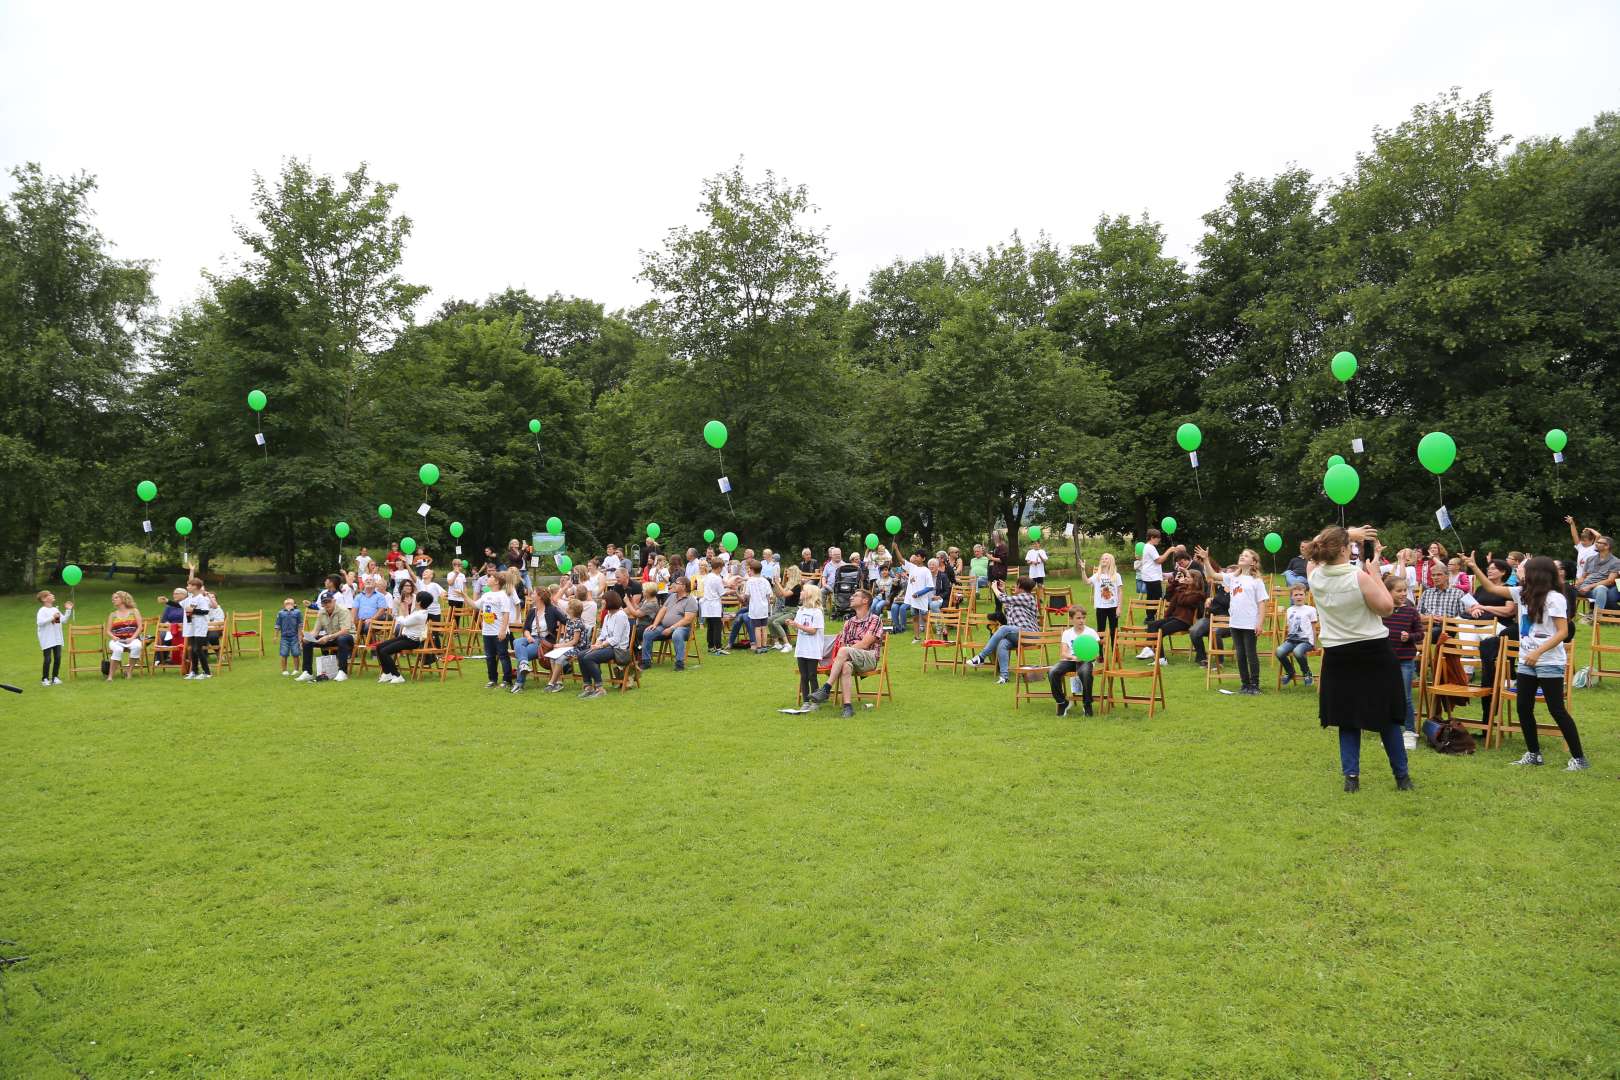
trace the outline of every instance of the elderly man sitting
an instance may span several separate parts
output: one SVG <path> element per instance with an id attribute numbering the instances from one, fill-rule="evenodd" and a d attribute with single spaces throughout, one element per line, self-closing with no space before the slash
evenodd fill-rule
<path id="1" fill-rule="evenodd" d="M 662 638 L 674 641 L 675 671 L 684 671 L 687 642 L 699 614 L 699 603 L 690 596 L 687 578 L 678 578 L 672 583 L 670 596 L 660 608 L 656 620 L 643 634 L 641 640 L 641 665 L 643 669 L 651 667 L 653 645 Z"/>
<path id="2" fill-rule="evenodd" d="M 853 717 L 854 677 L 874 670 L 879 664 L 883 642 L 881 617 L 870 613 L 872 596 L 864 589 L 858 589 L 850 597 L 852 612 L 835 641 L 838 650 L 830 668 L 827 682 L 811 693 L 811 703 L 818 705 L 827 700 L 835 683 L 839 686 L 843 702 L 842 717 Z"/>
<path id="3" fill-rule="evenodd" d="M 303 651 L 303 670 L 297 681 L 303 682 L 314 681 L 314 658 L 317 651 L 336 655 L 339 669 L 334 681 L 344 681 L 348 678 L 347 669 L 354 645 L 354 623 L 351 609 L 336 606 L 334 593 L 327 591 L 321 595 L 320 611 L 313 631 L 305 636 Z"/>

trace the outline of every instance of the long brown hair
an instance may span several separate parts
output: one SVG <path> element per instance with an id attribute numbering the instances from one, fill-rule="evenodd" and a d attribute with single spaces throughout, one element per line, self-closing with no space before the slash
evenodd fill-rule
<path id="1" fill-rule="evenodd" d="M 1320 564 L 1326 564 L 1334 562 L 1349 544 L 1349 533 L 1344 527 L 1337 525 L 1330 525 L 1321 530 L 1314 539 L 1309 542 L 1308 558 L 1313 562 Z"/>
<path id="2" fill-rule="evenodd" d="M 1539 623 L 1543 619 L 1547 594 L 1558 588 L 1558 569 L 1553 559 L 1547 556 L 1533 556 L 1519 567 L 1521 602 L 1529 614 L 1532 623 Z"/>

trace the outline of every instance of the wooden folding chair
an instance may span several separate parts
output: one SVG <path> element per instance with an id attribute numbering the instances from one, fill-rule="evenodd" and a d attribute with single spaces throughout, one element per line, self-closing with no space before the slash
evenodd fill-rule
<path id="1" fill-rule="evenodd" d="M 641 670 L 639 660 L 641 629 L 633 626 L 627 662 L 621 664 L 614 658 L 610 658 L 606 665 L 608 669 L 608 681 L 620 691 L 625 692 L 632 688 L 639 689 Z"/>
<path id="2" fill-rule="evenodd" d="M 149 673 L 155 673 L 169 668 L 178 673 L 183 672 L 185 647 L 182 639 L 178 639 L 176 644 L 165 645 L 160 643 L 162 628 L 167 625 L 159 617 L 145 617 L 142 622 L 141 638 L 143 649 L 142 664 Z"/>
<path id="3" fill-rule="evenodd" d="M 1313 680 L 1313 686 L 1319 693 L 1321 684 L 1321 658 L 1323 654 L 1322 648 L 1318 644 L 1311 646 L 1306 655 L 1306 661 L 1314 661 Z M 1276 647 L 1271 652 L 1276 672 L 1276 686 L 1279 691 L 1284 688 L 1282 682 L 1284 671 L 1282 660 L 1276 657 Z M 1296 674 L 1295 683 L 1299 682 L 1303 677 L 1303 672 Z M 1278 639 L 1278 647 L 1287 639 L 1285 635 Z"/>
<path id="4" fill-rule="evenodd" d="M 1494 698 L 1493 719 L 1494 746 L 1501 746 L 1520 730 L 1517 725 L 1517 669 L 1521 641 L 1504 637 L 1499 648 L 1498 667 L 1496 678 L 1497 691 Z M 1557 737 L 1568 752 L 1568 744 L 1562 732 L 1546 713 L 1537 713 L 1536 729 L 1538 737 Z M 1564 704 L 1567 710 L 1571 703 L 1574 668 L 1574 651 L 1566 641 L 1566 657 L 1564 681 Z M 1545 691 L 1538 689 L 1537 698 L 1545 702 Z M 1486 742 L 1487 749 L 1494 747 L 1489 735 Z M 1543 722 L 1541 716 L 1547 716 L 1547 722 Z"/>
<path id="5" fill-rule="evenodd" d="M 854 674 L 854 695 L 857 701 L 865 702 L 870 701 L 875 709 L 884 698 L 893 701 L 892 687 L 889 675 L 889 651 L 885 642 L 879 641 L 879 657 L 877 665 L 869 672 Z M 872 680 L 872 689 L 867 689 L 867 680 Z"/>
<path id="6" fill-rule="evenodd" d="M 81 672 L 92 672 L 97 678 L 101 677 L 101 663 L 106 657 L 104 626 L 100 623 L 90 626 L 75 625 L 68 621 L 66 639 L 67 670 L 70 679 L 76 679 Z"/>
<path id="7" fill-rule="evenodd" d="M 370 660 L 377 647 L 393 637 L 395 629 L 393 617 L 380 613 L 369 621 L 364 632 L 355 643 L 351 657 L 351 668 L 358 673 L 366 673 Z"/>
<path id="8" fill-rule="evenodd" d="M 1620 610 L 1602 609 L 1594 611 L 1588 663 L 1588 685 L 1595 686 L 1605 676 L 1620 676 L 1620 667 L 1606 667 L 1603 662 L 1607 657 L 1620 655 Z M 1573 653 L 1573 647 L 1566 641 L 1566 652 Z M 1608 642 L 1604 642 L 1605 630 L 1609 638 Z"/>
<path id="9" fill-rule="evenodd" d="M 453 670 L 459 677 L 463 674 L 461 663 L 464 658 L 454 644 L 453 619 L 442 616 L 437 619 L 430 619 L 427 625 L 427 637 L 419 648 L 405 654 L 408 658 L 410 677 L 413 681 L 421 681 L 424 672 L 432 673 L 435 669 L 440 683 L 444 682 L 448 671 Z"/>
<path id="10" fill-rule="evenodd" d="M 1164 603 L 1162 599 L 1157 601 L 1140 598 L 1128 600 L 1127 605 L 1125 624 L 1139 628 L 1145 626 L 1147 622 L 1163 617 Z"/>
<path id="11" fill-rule="evenodd" d="M 924 613 L 922 620 L 922 672 L 946 667 L 954 670 L 965 661 L 961 652 L 962 622 L 967 612 L 955 608 Z"/>
<path id="12" fill-rule="evenodd" d="M 1422 615 L 1420 619 L 1422 634 L 1418 651 L 1416 696 L 1414 700 L 1414 708 L 1418 717 L 1425 719 L 1429 716 L 1429 703 L 1428 688 L 1430 672 L 1433 666 L 1435 645 L 1434 638 L 1435 627 L 1443 621 L 1434 616 Z"/>
<path id="13" fill-rule="evenodd" d="M 1050 627 L 1064 627 L 1072 624 L 1070 613 L 1074 600 L 1072 587 L 1064 586 L 1048 589 L 1041 609 L 1044 626 Z"/>
<path id="14" fill-rule="evenodd" d="M 1053 664 L 1052 649 L 1061 647 L 1061 629 L 1045 629 L 1038 631 L 1021 630 L 1018 635 L 1012 665 L 1009 672 L 1014 689 L 1014 701 L 1016 710 L 1022 700 L 1032 700 L 1049 694 L 1047 677 Z M 1031 678 L 1039 680 L 1037 690 L 1030 689 Z"/>
<path id="15" fill-rule="evenodd" d="M 1102 672 L 1103 688 L 1100 698 L 1102 712 L 1110 712 L 1116 702 L 1123 705 L 1148 704 L 1150 720 L 1159 706 L 1167 707 L 1159 662 L 1161 651 L 1160 633 L 1133 626 L 1121 626 L 1114 638 Z M 1146 691 L 1140 694 L 1131 694 L 1130 685 L 1144 680 L 1148 683 Z M 1151 659 L 1137 659 L 1137 653 L 1144 648 L 1151 650 Z M 1145 669 L 1131 665 L 1146 665 Z"/>
<path id="16" fill-rule="evenodd" d="M 989 614 L 969 610 L 963 612 L 959 624 L 957 655 L 957 669 L 964 673 L 974 670 L 965 662 L 973 655 L 980 651 L 988 641 L 990 636 L 989 623 Z M 994 670 L 994 666 L 990 665 L 984 670 Z"/>
<path id="17" fill-rule="evenodd" d="M 1230 616 L 1212 615 L 1210 619 L 1210 628 L 1206 643 L 1206 658 L 1205 675 L 1206 689 L 1210 688 L 1212 683 L 1217 686 L 1225 680 L 1240 680 L 1240 673 L 1237 667 L 1235 644 L 1230 632 Z M 1225 646 L 1221 646 L 1218 631 L 1226 631 Z M 1227 664 L 1227 660 L 1232 662 L 1229 670 Z"/>
<path id="18" fill-rule="evenodd" d="M 210 640 L 207 646 L 210 657 L 211 669 L 229 670 L 232 666 L 235 651 L 234 644 L 229 632 L 229 617 L 219 625 L 217 642 Z"/>
<path id="19" fill-rule="evenodd" d="M 244 643 L 244 639 L 256 639 L 261 658 L 266 655 L 266 644 L 263 630 L 264 624 L 264 614 L 262 610 L 252 613 L 235 612 L 229 616 L 228 629 L 233 651 L 246 655 L 251 654 L 253 640 Z"/>
<path id="20" fill-rule="evenodd" d="M 1480 652 L 1480 639 L 1494 635 L 1497 625 L 1494 620 L 1445 619 L 1443 624 L 1442 639 L 1434 648 L 1429 677 L 1425 688 L 1430 710 L 1434 708 L 1436 699 L 1441 698 L 1453 703 L 1446 711 L 1449 719 L 1468 730 L 1479 732 L 1486 737 L 1488 747 L 1492 733 L 1494 709 L 1490 708 L 1498 672 L 1486 671 L 1484 679 L 1477 686 L 1466 673 L 1462 681 L 1447 679 L 1446 669 L 1450 660 L 1458 661 L 1466 672 L 1486 667 Z M 1478 703 L 1480 716 L 1459 715 L 1459 709 L 1466 708 L 1468 702 Z M 1500 671 L 1501 651 L 1497 656 L 1497 671 Z M 1426 720 L 1431 713 L 1423 713 Z"/>

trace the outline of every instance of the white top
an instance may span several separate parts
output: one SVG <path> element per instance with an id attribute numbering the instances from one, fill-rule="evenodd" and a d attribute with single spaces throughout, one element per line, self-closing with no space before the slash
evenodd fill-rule
<path id="1" fill-rule="evenodd" d="M 61 620 L 67 618 L 57 607 L 40 607 L 36 617 L 37 636 L 42 650 L 64 645 L 64 638 Z"/>
<path id="2" fill-rule="evenodd" d="M 431 616 L 427 609 L 419 608 L 409 614 L 401 616 L 395 622 L 396 631 L 401 635 L 412 639 L 418 642 L 424 641 L 426 637 L 426 628 Z"/>
<path id="3" fill-rule="evenodd" d="M 928 609 L 935 581 L 932 572 L 924 565 L 920 566 L 907 560 L 902 566 L 907 576 L 905 603 L 914 610 L 924 611 Z"/>
<path id="4" fill-rule="evenodd" d="M 354 608 L 354 596 L 350 587 L 346 584 L 334 593 L 334 606 L 339 608 L 350 609 Z"/>
<path id="5" fill-rule="evenodd" d="M 358 555 L 356 558 L 356 568 L 358 573 L 362 579 L 369 575 L 375 564 L 374 560 L 368 555 Z"/>
<path id="6" fill-rule="evenodd" d="M 1285 637 L 1304 641 L 1315 645 L 1315 632 L 1318 616 L 1315 608 L 1308 605 L 1292 605 L 1285 611 L 1286 627 Z"/>
<path id="7" fill-rule="evenodd" d="M 606 555 L 601 564 L 603 570 L 608 573 L 616 573 L 621 564 L 621 560 L 619 556 L 615 554 Z"/>
<path id="8" fill-rule="evenodd" d="M 795 658 L 812 658 L 819 661 L 824 653 L 824 617 L 820 607 L 799 607 L 794 622 L 799 628 L 795 649 Z"/>
<path id="9" fill-rule="evenodd" d="M 600 575 L 592 575 L 585 578 L 584 585 L 589 595 L 593 598 L 599 596 L 603 589 L 603 582 Z"/>
<path id="10" fill-rule="evenodd" d="M 408 580 L 411 576 L 411 572 L 406 566 L 401 566 L 391 572 L 391 579 L 397 582 Z"/>
<path id="11" fill-rule="evenodd" d="M 225 613 L 222 606 L 219 605 L 216 597 L 210 601 L 214 605 L 210 608 L 208 619 L 211 631 L 221 627 L 226 623 Z"/>
<path id="12" fill-rule="evenodd" d="M 695 559 L 688 562 L 685 567 L 684 575 L 689 582 L 695 581 L 698 577 L 700 566 L 699 560 Z"/>
<path id="13" fill-rule="evenodd" d="M 452 571 L 448 577 L 448 597 L 453 601 L 464 602 L 466 598 L 465 594 L 466 578 L 465 574 L 459 571 Z"/>
<path id="14" fill-rule="evenodd" d="M 1596 546 L 1577 542 L 1574 546 L 1577 571 L 1575 581 L 1578 581 L 1586 575 L 1586 563 L 1596 555 Z"/>
<path id="15" fill-rule="evenodd" d="M 1162 581 L 1164 574 L 1162 565 L 1157 562 L 1159 552 L 1153 544 L 1146 542 L 1140 560 L 1140 580 L 1144 582 Z"/>
<path id="16" fill-rule="evenodd" d="M 436 616 L 442 614 L 441 601 L 447 592 L 444 586 L 435 581 L 423 583 L 418 586 L 418 594 L 425 592 L 431 596 L 431 602 L 428 607 L 430 614 Z"/>
<path id="17" fill-rule="evenodd" d="M 629 649 L 631 633 L 631 626 L 627 613 L 621 608 L 606 615 L 596 641 L 596 645 L 620 649 Z"/>
<path id="18" fill-rule="evenodd" d="M 185 617 L 183 636 L 187 638 L 202 638 L 208 635 L 208 612 L 211 606 L 206 595 L 200 594 L 188 595 L 180 604 Z"/>
<path id="19" fill-rule="evenodd" d="M 721 617 L 723 613 L 723 604 L 724 584 L 719 575 L 711 571 L 701 578 L 702 593 L 700 601 L 700 616 L 704 618 Z"/>
<path id="20" fill-rule="evenodd" d="M 1259 630 L 1261 605 L 1269 596 L 1262 580 L 1254 576 L 1223 573 L 1222 580 L 1230 596 L 1229 618 L 1232 629 Z"/>
<path id="21" fill-rule="evenodd" d="M 1106 577 L 1099 571 L 1094 573 L 1087 579 L 1093 588 L 1094 608 L 1118 608 L 1120 604 L 1120 596 L 1122 588 L 1122 578 L 1117 574 Z"/>
<path id="22" fill-rule="evenodd" d="M 1388 639 L 1388 630 L 1381 618 L 1367 606 L 1356 577 L 1358 570 L 1348 563 L 1316 567 L 1309 575 L 1308 581 L 1319 618 L 1319 643 L 1324 649 L 1365 640 Z"/>
<path id="23" fill-rule="evenodd" d="M 581 618 L 587 628 L 587 641 L 591 640 L 596 631 L 596 617 L 598 609 L 598 602 L 593 599 L 587 599 L 582 602 L 582 614 Z"/>
<path id="24" fill-rule="evenodd" d="M 1066 659 L 1077 659 L 1074 652 L 1074 642 L 1079 637 L 1086 636 L 1094 639 L 1101 640 L 1097 632 L 1089 626 L 1078 630 L 1072 626 L 1065 628 L 1061 636 L 1061 658 Z"/>
<path id="25" fill-rule="evenodd" d="M 1519 609 L 1520 639 L 1520 654 L 1521 658 L 1550 638 L 1557 637 L 1558 643 L 1548 648 L 1536 661 L 1536 666 L 1549 666 L 1564 667 L 1567 659 L 1564 640 L 1553 620 L 1557 618 L 1567 618 L 1567 601 L 1560 591 L 1548 591 L 1544 604 L 1542 619 L 1532 625 L 1528 609 L 1521 598 L 1521 587 L 1510 585 L 1509 590 Z"/>
<path id="26" fill-rule="evenodd" d="M 386 610 L 392 612 L 395 607 L 395 599 L 393 594 L 385 591 L 380 591 L 376 594 L 380 597 L 381 607 L 379 610 Z"/>
<path id="27" fill-rule="evenodd" d="M 762 566 L 762 576 L 768 580 L 775 580 L 779 578 L 781 569 L 779 560 L 774 559 L 765 562 Z"/>
<path id="28" fill-rule="evenodd" d="M 1038 580 L 1044 579 L 1046 573 L 1045 566 L 1047 559 L 1047 553 L 1044 549 L 1033 547 L 1027 551 L 1025 558 L 1029 566 L 1029 577 Z"/>
<path id="29" fill-rule="evenodd" d="M 496 590 L 484 594 L 477 601 L 481 631 L 484 637 L 499 637 L 502 631 L 502 615 L 510 623 L 515 614 L 510 598 L 504 590 Z"/>
<path id="30" fill-rule="evenodd" d="M 773 594 L 770 583 L 762 577 L 756 576 L 747 579 L 744 583 L 744 589 L 748 602 L 748 619 L 757 620 L 768 618 L 770 612 L 770 604 Z"/>

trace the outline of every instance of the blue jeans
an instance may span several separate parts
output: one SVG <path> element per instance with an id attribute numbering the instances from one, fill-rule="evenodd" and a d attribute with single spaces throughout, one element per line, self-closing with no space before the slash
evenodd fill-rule
<path id="1" fill-rule="evenodd" d="M 888 599 L 880 595 L 873 598 L 870 608 L 870 614 L 875 615 L 879 615 L 888 607 L 889 603 Z"/>
<path id="2" fill-rule="evenodd" d="M 1408 763 L 1400 726 L 1391 725 L 1378 733 L 1396 779 L 1400 779 L 1408 775 Z M 1360 776 L 1360 749 L 1362 729 L 1342 726 L 1339 730 L 1340 751 L 1342 771 L 1345 776 Z"/>
<path id="3" fill-rule="evenodd" d="M 750 647 L 752 647 L 752 639 L 753 621 L 746 615 L 740 612 L 733 619 L 728 640 L 728 648 L 735 648 L 739 634 L 746 632 Z"/>
<path id="4" fill-rule="evenodd" d="M 538 639 L 530 641 L 518 636 L 513 643 L 513 652 L 518 663 L 526 661 L 533 665 L 540 653 L 541 645 Z M 527 672 L 519 670 L 517 680 L 520 685 L 526 681 Z"/>
<path id="5" fill-rule="evenodd" d="M 1297 587 L 1304 587 L 1308 588 L 1307 576 L 1284 570 L 1285 581 L 1290 588 Z"/>
<path id="6" fill-rule="evenodd" d="M 1415 732 L 1415 716 L 1412 695 L 1412 681 L 1415 675 L 1416 660 L 1404 660 L 1399 662 L 1401 671 L 1403 689 L 1405 694 L 1405 705 L 1406 713 L 1405 730 Z"/>
<path id="7" fill-rule="evenodd" d="M 1620 585 L 1614 586 L 1600 586 L 1594 587 L 1591 593 L 1592 609 L 1597 610 L 1620 608 Z"/>
<path id="8" fill-rule="evenodd" d="M 978 656 L 980 660 L 986 659 L 992 652 L 996 654 L 998 673 L 1005 678 L 1009 673 L 1009 657 L 1018 640 L 1019 628 L 1007 625 L 996 630 Z"/>
<path id="9" fill-rule="evenodd" d="M 893 624 L 894 632 L 898 634 L 905 631 L 908 625 L 908 620 L 912 612 L 911 607 L 903 601 L 894 605 L 893 612 Z"/>
<path id="10" fill-rule="evenodd" d="M 641 663 L 644 668 L 651 666 L 653 648 L 657 641 L 668 638 L 674 642 L 675 670 L 684 670 L 687 645 L 691 627 L 679 626 L 673 629 L 658 627 L 649 628 L 643 633 L 641 649 Z"/>
<path id="11" fill-rule="evenodd" d="M 1308 661 L 1308 654 L 1312 647 L 1310 643 L 1296 638 L 1287 638 L 1284 643 L 1276 648 L 1275 655 L 1282 665 L 1286 675 L 1290 676 L 1294 674 L 1293 659 L 1297 658 L 1303 675 L 1309 679 L 1311 673 Z"/>
<path id="12" fill-rule="evenodd" d="M 585 687 L 599 686 L 602 684 L 601 665 L 612 661 L 616 654 L 612 646 L 598 646 L 580 655 L 578 660 Z"/>

